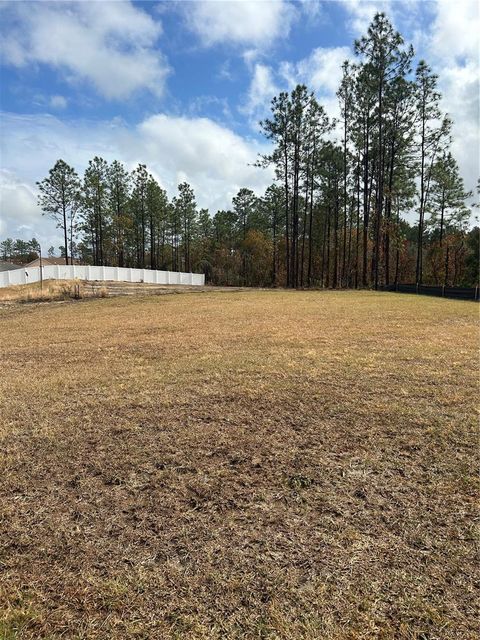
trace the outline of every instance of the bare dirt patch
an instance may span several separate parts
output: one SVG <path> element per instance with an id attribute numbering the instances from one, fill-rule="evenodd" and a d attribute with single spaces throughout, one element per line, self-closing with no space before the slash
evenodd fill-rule
<path id="1" fill-rule="evenodd" d="M 42 283 L 38 282 L 31 284 L 13 286 L 0 288 L 0 306 L 9 306 L 20 303 L 32 303 L 56 301 L 63 301 L 122 296 L 144 296 L 211 291 L 239 291 L 243 288 L 179 285 L 161 285 L 141 283 L 132 283 L 112 281 L 46 280 Z"/>
<path id="2" fill-rule="evenodd" d="M 476 637 L 478 618 L 478 580 L 475 557 L 478 480 L 477 366 L 478 308 L 474 303 L 380 293 L 242 291 L 233 293 L 111 298 L 81 304 L 17 306 L 0 309 L 0 603 L 0 638 L 189 638 L 197 639 L 224 638 L 394 638 L 426 640 Z"/>

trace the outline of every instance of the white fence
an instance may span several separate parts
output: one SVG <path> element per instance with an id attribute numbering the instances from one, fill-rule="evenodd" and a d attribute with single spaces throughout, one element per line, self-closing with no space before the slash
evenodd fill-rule
<path id="1" fill-rule="evenodd" d="M 170 285 L 186 285 L 203 286 L 205 282 L 204 274 L 152 270 L 129 268 L 94 266 L 62 265 L 46 265 L 41 267 L 44 280 L 50 279 L 69 280 L 78 279 L 92 281 L 118 281 Z M 40 267 L 32 267 L 0 272 L 0 287 L 22 284 L 26 284 L 40 281 Z"/>

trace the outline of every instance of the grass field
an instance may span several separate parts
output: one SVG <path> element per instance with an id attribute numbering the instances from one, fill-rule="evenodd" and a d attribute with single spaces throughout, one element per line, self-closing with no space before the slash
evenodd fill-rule
<path id="1" fill-rule="evenodd" d="M 98 297 L 102 298 L 111 296 L 140 295 L 159 295 L 203 289 L 196 286 L 159 285 L 151 284 L 108 281 L 103 282 L 74 280 L 54 280 L 48 279 L 43 284 L 36 282 L 31 284 L 10 286 L 0 288 L 0 306 L 6 306 L 12 304 L 71 300 Z"/>
<path id="2" fill-rule="evenodd" d="M 14 305 L 0 309 L 0 602 L 0 638 L 59 639 L 350 639 L 365 638 L 433 640 L 474 638 L 478 629 L 478 578 L 475 561 L 478 469 L 478 307 L 475 303 L 372 292 L 314 292 L 240 291 L 130 298 L 91 299 L 78 302 Z"/>

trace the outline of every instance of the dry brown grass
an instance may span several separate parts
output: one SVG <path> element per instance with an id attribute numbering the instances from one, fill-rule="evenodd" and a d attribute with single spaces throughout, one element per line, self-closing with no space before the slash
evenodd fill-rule
<path id="1" fill-rule="evenodd" d="M 394 294 L 243 291 L 155 297 L 91 300 L 78 305 L 32 305 L 0 308 L 0 466 L 0 638 L 139 639 L 355 639 L 365 638 L 434 640 L 475 638 L 478 622 L 478 582 L 474 558 L 477 481 L 478 307 L 473 303 Z"/>
<path id="2" fill-rule="evenodd" d="M 161 285 L 141 283 L 132 283 L 117 281 L 86 281 L 74 280 L 70 281 L 58 280 L 45 280 L 42 287 L 40 282 L 23 285 L 16 285 L 0 289 L 0 305 L 10 305 L 18 303 L 29 303 L 59 301 L 65 301 L 95 297 L 103 297 L 132 295 L 133 296 L 158 295 L 210 291 L 237 291 L 243 289 L 239 288 L 213 287 L 209 286 L 204 287 L 184 285 Z"/>
<path id="3" fill-rule="evenodd" d="M 88 295 L 92 295 L 105 298 L 99 292 L 101 287 L 97 286 L 97 292 L 94 290 L 85 292 L 85 284 L 78 280 L 45 280 L 43 284 L 39 282 L 22 285 L 16 285 L 8 287 L 0 288 L 0 303 L 42 302 L 75 299 L 80 299 Z"/>

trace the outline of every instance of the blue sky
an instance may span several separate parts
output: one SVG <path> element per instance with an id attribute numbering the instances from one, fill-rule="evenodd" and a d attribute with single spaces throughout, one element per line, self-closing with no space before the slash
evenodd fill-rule
<path id="1" fill-rule="evenodd" d="M 288 0 L 165 2 L 100 1 L 94 2 L 1 2 L 1 86 L 0 237 L 39 237 L 42 243 L 60 245 L 59 235 L 52 223 L 42 218 L 36 204 L 35 181 L 44 177 L 57 158 L 62 157 L 82 174 L 89 158 L 97 154 L 111 160 L 117 157 L 132 169 L 138 161 L 145 163 L 172 196 L 179 181 L 188 180 L 195 188 L 199 205 L 209 207 L 211 211 L 228 206 L 239 187 L 250 186 L 260 194 L 272 178 L 269 173 L 250 166 L 267 145 L 258 130 L 258 120 L 268 114 L 268 104 L 275 93 L 303 81 L 313 89 L 333 117 L 337 114 L 335 94 L 343 59 L 353 56 L 352 41 L 364 33 L 374 12 L 383 9 L 406 38 L 439 74 L 444 106 L 456 122 L 454 151 L 469 189 L 473 187 L 478 176 L 478 43 L 479 21 L 477 3 L 469 0 L 361 0 L 292 2 Z"/>

